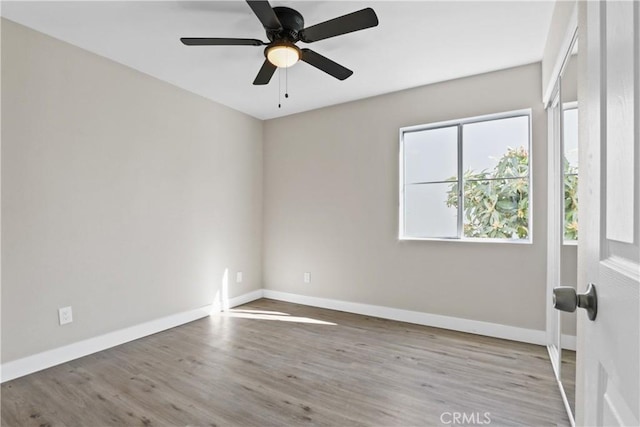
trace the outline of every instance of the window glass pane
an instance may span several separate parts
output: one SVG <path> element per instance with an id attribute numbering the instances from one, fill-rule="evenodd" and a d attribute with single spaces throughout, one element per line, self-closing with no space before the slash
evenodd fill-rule
<path id="1" fill-rule="evenodd" d="M 446 183 L 409 185 L 405 187 L 405 235 L 413 237 L 457 237 L 457 207 L 448 205 L 449 198 L 457 202 L 457 182 Z"/>
<path id="2" fill-rule="evenodd" d="M 426 182 L 457 180 L 457 127 L 450 127 L 409 132 L 404 133 L 404 157 L 405 179 L 406 184 Z"/>
<path id="3" fill-rule="evenodd" d="M 520 116 L 511 118 L 499 119 L 467 124 L 463 126 L 463 168 L 466 173 L 470 171 L 477 179 L 497 177 L 502 178 L 528 176 L 529 116 Z"/>
<path id="4" fill-rule="evenodd" d="M 565 169 L 573 169 L 567 173 L 577 173 L 578 161 L 578 112 L 577 108 L 573 108 L 564 110 L 563 134 L 563 140 L 565 160 L 569 165 L 565 164 Z"/>
<path id="5" fill-rule="evenodd" d="M 459 124 L 417 131 L 405 131 L 402 135 L 403 156 L 401 177 L 403 193 L 402 217 L 403 223 L 403 236 L 410 238 L 478 238 L 529 240 L 529 180 L 530 116 L 525 113 L 521 116 L 491 119 L 487 118 L 461 120 Z M 463 205 L 458 207 L 458 186 L 463 185 Z M 458 228 L 458 213 L 462 218 L 462 224 Z M 463 171 L 462 176 L 458 176 L 459 169 Z M 458 152 L 459 143 L 463 152 Z"/>
<path id="6" fill-rule="evenodd" d="M 474 181 L 466 181 L 464 187 L 464 200 L 463 223 L 465 237 L 480 238 L 491 238 L 524 239 L 528 238 L 529 198 L 529 191 L 528 178 L 514 178 L 512 179 L 505 179 Z"/>

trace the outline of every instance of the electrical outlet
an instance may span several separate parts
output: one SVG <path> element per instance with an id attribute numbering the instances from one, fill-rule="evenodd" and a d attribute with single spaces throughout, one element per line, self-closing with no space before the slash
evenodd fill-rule
<path id="1" fill-rule="evenodd" d="M 241 283 L 243 280 L 243 273 L 240 271 L 236 273 L 236 283 Z"/>
<path id="2" fill-rule="evenodd" d="M 310 276 L 310 272 L 305 272 L 304 275 L 304 283 L 310 283 L 311 280 Z"/>
<path id="3" fill-rule="evenodd" d="M 58 312 L 59 316 L 59 323 L 60 325 L 64 325 L 72 322 L 73 321 L 72 310 L 72 306 L 67 306 L 69 307 L 65 307 L 59 308 Z"/>

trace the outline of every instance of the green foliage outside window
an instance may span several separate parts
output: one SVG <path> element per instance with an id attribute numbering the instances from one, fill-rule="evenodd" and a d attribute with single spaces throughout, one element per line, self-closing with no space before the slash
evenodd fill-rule
<path id="1" fill-rule="evenodd" d="M 565 159 L 564 176 L 564 240 L 577 240 L 578 236 L 578 199 L 577 195 L 578 187 L 578 172 L 577 168 L 570 165 Z"/>
<path id="2" fill-rule="evenodd" d="M 528 176 L 529 162 L 527 150 L 521 147 L 516 149 L 509 148 L 492 170 L 484 170 L 480 172 L 468 170 L 464 173 L 464 206 L 463 211 L 464 237 L 481 238 L 515 238 L 524 239 L 528 237 L 528 225 L 529 193 Z M 450 185 L 446 203 L 448 207 L 458 207 L 458 182 Z"/>
<path id="3" fill-rule="evenodd" d="M 469 170 L 464 173 L 464 206 L 463 211 L 464 237 L 485 238 L 527 239 L 529 233 L 528 219 L 529 215 L 529 158 L 527 150 L 523 147 L 514 149 L 509 148 L 492 170 L 484 170 L 480 172 Z M 565 239 L 570 240 L 577 239 L 578 228 L 577 217 L 577 188 L 578 182 L 577 169 L 565 161 Z M 450 184 L 446 203 L 448 207 L 458 207 L 458 182 Z"/>

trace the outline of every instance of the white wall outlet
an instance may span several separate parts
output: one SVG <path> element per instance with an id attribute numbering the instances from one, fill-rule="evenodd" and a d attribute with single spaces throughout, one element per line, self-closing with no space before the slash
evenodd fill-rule
<path id="1" fill-rule="evenodd" d="M 60 325 L 64 325 L 72 322 L 73 321 L 72 310 L 72 306 L 67 306 L 69 307 L 65 307 L 59 308 L 58 312 L 59 316 L 59 323 Z"/>
<path id="2" fill-rule="evenodd" d="M 236 283 L 241 283 L 243 280 L 243 273 L 240 271 L 236 273 Z"/>
<path id="3" fill-rule="evenodd" d="M 308 272 L 305 272 L 304 275 L 304 283 L 310 283 L 311 280 L 310 275 L 312 273 Z"/>

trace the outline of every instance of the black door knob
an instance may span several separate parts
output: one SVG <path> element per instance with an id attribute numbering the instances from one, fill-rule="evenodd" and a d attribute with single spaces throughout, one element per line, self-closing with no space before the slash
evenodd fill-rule
<path id="1" fill-rule="evenodd" d="M 574 288 L 565 286 L 557 287 L 553 289 L 553 307 L 559 310 L 569 312 L 574 312 L 577 307 L 584 308 L 587 312 L 588 318 L 593 321 L 596 317 L 597 313 L 597 295 L 595 287 L 591 282 L 584 294 L 578 294 Z"/>

